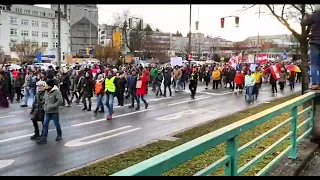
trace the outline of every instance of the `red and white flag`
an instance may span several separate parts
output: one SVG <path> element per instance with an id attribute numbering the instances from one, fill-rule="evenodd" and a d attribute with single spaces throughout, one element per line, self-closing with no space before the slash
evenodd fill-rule
<path id="1" fill-rule="evenodd" d="M 266 53 L 262 54 L 258 54 L 257 56 L 257 60 L 259 64 L 264 64 L 269 62 L 268 57 Z"/>
<path id="2" fill-rule="evenodd" d="M 272 65 L 274 66 L 271 66 L 270 70 L 272 75 L 274 78 L 274 79 L 278 80 L 280 77 L 280 73 L 279 69 L 277 65 Z"/>

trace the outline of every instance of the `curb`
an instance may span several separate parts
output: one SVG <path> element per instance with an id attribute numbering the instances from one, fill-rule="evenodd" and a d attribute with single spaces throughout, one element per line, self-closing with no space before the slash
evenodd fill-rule
<path id="1" fill-rule="evenodd" d="M 312 148 L 312 149 L 301 162 L 295 171 L 294 170 L 293 176 L 299 176 L 300 174 L 306 166 L 314 156 L 315 152 L 319 150 L 319 145 L 316 146 Z"/>

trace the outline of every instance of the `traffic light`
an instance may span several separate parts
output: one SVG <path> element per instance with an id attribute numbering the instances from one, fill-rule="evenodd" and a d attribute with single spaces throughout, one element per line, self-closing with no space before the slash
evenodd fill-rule
<path id="1" fill-rule="evenodd" d="M 133 27 L 133 19 L 131 18 L 129 18 L 129 29 L 132 29 Z"/>
<path id="2" fill-rule="evenodd" d="M 235 18 L 235 27 L 239 27 L 239 17 L 237 15 Z"/>
<path id="3" fill-rule="evenodd" d="M 224 28 L 224 22 L 225 18 L 221 18 L 221 28 Z"/>

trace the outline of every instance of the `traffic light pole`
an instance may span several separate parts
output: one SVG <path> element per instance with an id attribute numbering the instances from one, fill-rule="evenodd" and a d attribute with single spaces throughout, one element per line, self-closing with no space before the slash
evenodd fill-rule
<path id="1" fill-rule="evenodd" d="M 61 11 L 60 4 L 58 4 L 58 8 L 57 11 L 58 15 L 57 16 L 58 20 L 57 25 L 58 23 L 58 40 L 57 55 L 57 66 L 60 67 L 61 65 Z"/>
<path id="2" fill-rule="evenodd" d="M 190 12 L 189 17 L 189 43 L 188 48 L 189 46 L 188 51 L 189 51 L 188 54 L 191 54 L 192 50 L 191 52 L 191 33 L 192 19 L 192 4 L 190 4 L 190 10 L 189 14 Z M 192 61 L 188 59 L 189 68 L 190 68 L 191 62 Z"/>

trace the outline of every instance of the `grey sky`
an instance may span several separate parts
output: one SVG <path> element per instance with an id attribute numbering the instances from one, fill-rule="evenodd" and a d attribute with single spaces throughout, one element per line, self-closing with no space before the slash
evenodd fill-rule
<path id="1" fill-rule="evenodd" d="M 237 10 L 241 10 L 244 5 L 222 5 L 210 4 L 208 5 L 192 5 L 192 32 L 201 32 L 207 35 L 218 36 L 234 41 L 239 41 L 243 40 L 249 36 L 254 36 L 258 34 L 258 29 L 261 35 L 267 35 L 291 33 L 282 25 L 272 16 L 268 15 L 269 11 L 262 7 L 263 12 L 259 22 L 258 13 L 258 8 L 251 9 L 244 13 L 239 14 Z M 158 28 L 163 31 L 175 33 L 178 29 L 185 37 L 189 30 L 189 5 L 159 5 L 120 5 L 107 4 L 103 5 L 98 5 L 99 11 L 99 23 L 105 23 L 112 24 L 114 15 L 119 14 L 128 9 L 131 15 L 137 17 L 142 17 L 144 20 L 144 24 L 148 23 L 152 25 L 153 28 Z M 238 15 L 240 18 L 240 28 L 235 28 L 234 24 L 235 22 L 234 18 L 225 18 L 225 29 L 220 29 L 220 18 L 224 16 L 229 16 L 231 15 Z M 195 31 L 195 21 L 199 19 L 199 31 Z M 50 7 L 50 5 L 37 5 L 44 7 Z M 298 28 L 297 23 L 292 26 L 296 29 Z"/>

